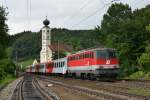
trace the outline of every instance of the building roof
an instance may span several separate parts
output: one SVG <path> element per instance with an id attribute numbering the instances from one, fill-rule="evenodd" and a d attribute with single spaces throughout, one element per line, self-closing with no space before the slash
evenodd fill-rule
<path id="1" fill-rule="evenodd" d="M 64 52 L 72 52 L 73 51 L 73 47 L 69 45 L 65 44 L 59 43 L 59 51 Z M 49 45 L 49 47 L 51 50 L 55 52 L 56 51 L 58 51 L 58 43 L 51 43 L 53 44 Z"/>

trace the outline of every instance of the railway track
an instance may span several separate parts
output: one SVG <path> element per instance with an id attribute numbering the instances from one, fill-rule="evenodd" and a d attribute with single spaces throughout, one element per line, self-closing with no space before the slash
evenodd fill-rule
<path id="1" fill-rule="evenodd" d="M 54 96 L 50 93 L 46 91 L 40 86 L 38 82 L 33 76 L 29 75 L 25 75 L 23 79 L 23 80 L 20 81 L 17 86 L 13 94 L 12 99 L 13 100 L 59 100 L 57 96 L 56 98 L 56 95 Z"/>
<path id="2" fill-rule="evenodd" d="M 43 80 L 48 81 L 54 84 L 61 85 L 65 87 L 73 89 L 79 91 L 84 92 L 91 95 L 94 95 L 102 97 L 109 99 L 118 100 L 132 100 L 130 99 L 135 100 L 149 100 L 150 98 L 150 97 L 146 96 L 144 96 L 133 94 L 126 92 L 121 91 L 122 88 L 123 90 L 123 87 L 120 88 L 120 91 L 116 91 L 115 89 L 120 87 L 110 85 L 106 85 L 104 84 L 100 86 L 102 87 L 97 87 L 100 89 L 98 90 L 97 90 L 93 89 L 95 90 L 85 87 L 87 86 L 83 87 L 81 86 L 71 85 L 67 84 L 61 81 L 51 79 L 47 77 L 43 77 L 42 75 L 42 79 L 45 79 Z M 99 90 L 105 91 L 102 93 L 100 91 Z M 116 95 L 111 95 L 111 94 L 115 94 Z M 125 86 L 124 88 L 126 88 Z"/>

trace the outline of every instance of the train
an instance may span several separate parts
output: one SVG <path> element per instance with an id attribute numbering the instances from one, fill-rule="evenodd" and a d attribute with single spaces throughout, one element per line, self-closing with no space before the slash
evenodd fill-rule
<path id="1" fill-rule="evenodd" d="M 88 78 L 103 77 L 117 77 L 117 76 L 119 72 L 119 60 L 117 56 L 117 50 L 113 48 L 94 48 L 96 49 L 92 49 L 79 51 L 73 54 L 71 54 L 63 58 L 58 59 L 50 61 L 50 62 L 41 63 L 34 65 L 30 65 L 26 70 L 26 72 L 30 73 L 43 74 L 56 75 L 60 75 L 74 77 Z"/>

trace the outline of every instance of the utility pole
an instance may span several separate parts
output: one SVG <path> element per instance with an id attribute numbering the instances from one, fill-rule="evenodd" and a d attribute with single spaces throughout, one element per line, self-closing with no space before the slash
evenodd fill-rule
<path id="1" fill-rule="evenodd" d="M 18 77 L 18 69 L 19 71 L 18 64 L 18 49 L 16 48 L 15 58 L 16 62 L 16 77 Z"/>
<path id="2" fill-rule="evenodd" d="M 59 58 L 59 39 L 57 44 L 58 44 L 57 48 L 58 46 L 57 54 L 58 52 L 57 56 L 58 54 L 58 60 Z"/>

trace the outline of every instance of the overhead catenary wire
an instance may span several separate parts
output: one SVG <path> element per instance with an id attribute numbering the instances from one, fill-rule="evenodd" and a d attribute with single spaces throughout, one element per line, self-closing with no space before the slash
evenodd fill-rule
<path id="1" fill-rule="evenodd" d="M 80 7 L 79 10 L 83 10 L 91 1 L 92 0 L 89 0 L 83 4 L 84 5 Z"/>
<path id="2" fill-rule="evenodd" d="M 145 0 L 140 0 L 135 3 L 131 4 L 131 6 L 135 6 L 134 7 L 140 4 L 142 4 L 140 3 L 144 1 Z"/>
<path id="3" fill-rule="evenodd" d="M 4 1 L 6 9 L 8 9 L 7 1 L 5 0 Z"/>
<path id="4" fill-rule="evenodd" d="M 27 10 L 26 8 L 27 12 L 27 30 L 30 31 L 31 21 L 30 19 L 31 15 L 31 0 L 25 0 L 27 1 L 26 5 L 27 4 L 26 6 Z"/>
<path id="5" fill-rule="evenodd" d="M 79 7 L 78 11 L 82 11 L 91 1 L 92 0 L 88 0 L 84 3 L 83 4 L 81 7 Z M 74 14 L 69 17 L 71 19 L 75 17 L 76 13 L 72 13 Z M 67 21 L 64 21 L 65 24 Z"/>
<path id="6" fill-rule="evenodd" d="M 111 2 L 104 4 L 104 6 L 94 12 L 83 19 L 81 20 L 77 23 L 71 26 L 71 28 L 75 27 L 86 20 L 93 16 L 97 13 L 101 11 L 107 6 L 111 4 L 116 1 L 120 1 L 118 0 L 112 0 Z"/>

